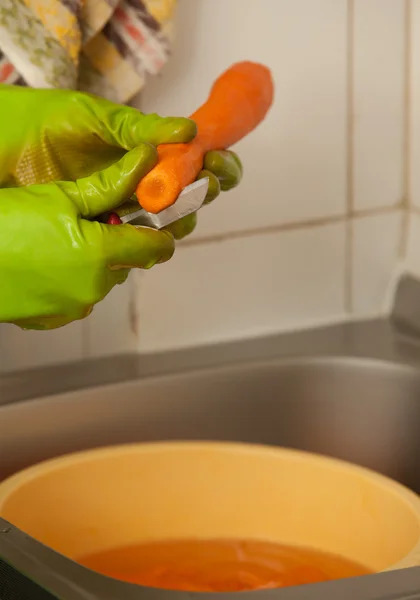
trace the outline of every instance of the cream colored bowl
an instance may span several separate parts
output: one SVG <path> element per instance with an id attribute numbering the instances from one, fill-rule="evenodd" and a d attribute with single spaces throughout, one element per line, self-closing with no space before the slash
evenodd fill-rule
<path id="1" fill-rule="evenodd" d="M 78 453 L 42 463 L 19 473 L 0 483 L 0 515 L 42 542 L 73 559 L 90 553 L 149 540 L 183 538 L 252 538 L 316 548 L 352 559 L 375 571 L 379 571 L 420 565 L 420 497 L 391 480 L 368 470 L 340 461 L 302 452 L 277 448 L 227 443 L 192 443 L 176 442 L 121 446 Z"/>

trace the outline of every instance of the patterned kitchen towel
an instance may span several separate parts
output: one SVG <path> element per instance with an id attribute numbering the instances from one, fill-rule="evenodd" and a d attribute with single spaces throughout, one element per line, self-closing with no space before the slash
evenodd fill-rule
<path id="1" fill-rule="evenodd" d="M 168 59 L 173 31 L 173 18 L 177 0 L 0 0 L 0 82 L 46 88 L 51 87 L 84 90 L 120 103 L 127 103 L 142 89 L 148 76 L 157 74 Z"/>

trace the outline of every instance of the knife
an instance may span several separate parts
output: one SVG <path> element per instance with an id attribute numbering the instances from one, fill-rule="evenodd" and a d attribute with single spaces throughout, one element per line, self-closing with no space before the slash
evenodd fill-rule
<path id="1" fill-rule="evenodd" d="M 106 223 L 115 225 L 120 224 L 130 224 L 134 226 L 140 226 L 161 229 L 182 218 L 199 210 L 203 204 L 207 194 L 209 183 L 209 178 L 202 178 L 185 187 L 178 197 L 174 204 L 156 214 L 150 213 L 143 209 L 139 209 L 121 216 L 116 212 L 108 214 L 106 219 Z"/>

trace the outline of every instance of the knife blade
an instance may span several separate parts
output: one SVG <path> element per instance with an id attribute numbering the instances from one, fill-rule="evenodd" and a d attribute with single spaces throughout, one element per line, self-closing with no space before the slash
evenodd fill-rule
<path id="1" fill-rule="evenodd" d="M 115 224 L 129 224 L 136 226 L 150 227 L 156 229 L 161 229 L 182 218 L 199 210 L 203 204 L 207 194 L 209 183 L 209 178 L 202 178 L 185 187 L 178 197 L 174 204 L 156 214 L 149 213 L 143 209 L 136 210 L 120 217 L 114 213 L 108 218 L 108 223 Z"/>

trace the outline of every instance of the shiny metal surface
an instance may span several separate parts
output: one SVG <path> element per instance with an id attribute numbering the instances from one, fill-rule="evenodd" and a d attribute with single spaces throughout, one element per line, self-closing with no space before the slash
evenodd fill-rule
<path id="1" fill-rule="evenodd" d="M 96 387 L 102 385 L 165 375 L 238 364 L 259 362 L 288 357 L 354 357 L 380 360 L 406 366 L 411 365 L 417 368 L 420 364 L 420 337 L 408 334 L 388 319 L 373 319 L 359 322 L 344 323 L 307 330 L 233 342 L 226 342 L 213 345 L 146 355 L 131 354 L 93 359 L 22 371 L 0 372 L 0 406 L 20 401 L 69 391 Z"/>
<path id="2" fill-rule="evenodd" d="M 371 360 L 333 357 L 312 359 L 276 359 L 259 363 L 249 363 L 149 378 L 5 405 L 0 412 L 0 474 L 1 478 L 36 461 L 71 451 L 111 444 L 157 440 L 189 439 L 234 440 L 299 448 L 337 457 L 363 465 L 395 478 L 420 493 L 420 372 L 414 368 Z"/>
<path id="3" fill-rule="evenodd" d="M 157 214 L 153 214 L 141 209 L 121 217 L 122 223 L 128 223 L 135 226 L 145 226 L 160 229 L 200 209 L 204 202 L 208 190 L 209 178 L 202 178 L 185 187 L 178 197 L 175 203 Z"/>

